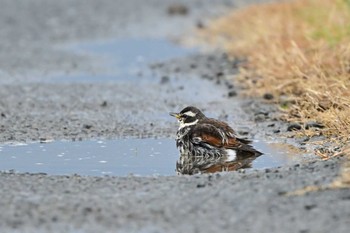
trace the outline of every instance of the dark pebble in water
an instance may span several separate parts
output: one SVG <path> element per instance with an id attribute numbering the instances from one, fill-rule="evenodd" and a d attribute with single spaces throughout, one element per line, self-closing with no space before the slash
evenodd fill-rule
<path id="1" fill-rule="evenodd" d="M 307 122 L 305 126 L 306 129 L 315 128 L 321 128 L 319 129 L 325 128 L 323 127 L 325 126 L 320 123 L 312 121 L 308 122 Z"/>
<path id="2" fill-rule="evenodd" d="M 287 130 L 288 131 L 301 130 L 302 128 L 302 126 L 300 124 L 296 123 L 292 123 L 288 125 Z"/>
<path id="3" fill-rule="evenodd" d="M 273 133 L 280 133 L 280 130 L 278 129 L 274 130 L 273 129 Z"/>
<path id="4" fill-rule="evenodd" d="M 1 113 L 1 117 L 5 118 L 7 116 L 3 113 Z"/>
<path id="5" fill-rule="evenodd" d="M 273 123 L 271 124 L 269 124 L 268 127 L 274 127 L 276 125 Z"/>
<path id="6" fill-rule="evenodd" d="M 228 94 L 229 97 L 232 97 L 237 96 L 237 92 L 233 90 L 234 91 L 230 91 Z"/>
<path id="7" fill-rule="evenodd" d="M 265 93 L 263 96 L 264 99 L 268 100 L 272 100 L 274 98 L 273 94 L 269 93 Z"/>
<path id="8" fill-rule="evenodd" d="M 196 64 L 192 64 L 191 63 L 190 68 L 194 69 L 198 66 Z"/>
<path id="9" fill-rule="evenodd" d="M 197 184 L 197 188 L 203 188 L 207 185 L 204 184 Z"/>

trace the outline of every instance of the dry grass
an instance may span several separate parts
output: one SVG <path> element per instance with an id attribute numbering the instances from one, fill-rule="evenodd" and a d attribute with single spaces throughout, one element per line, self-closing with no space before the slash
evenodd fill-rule
<path id="1" fill-rule="evenodd" d="M 296 0 L 291 2 L 256 5 L 237 11 L 213 22 L 206 28 L 199 31 L 200 38 L 212 44 L 222 47 L 233 56 L 247 57 L 247 63 L 241 67 L 241 71 L 237 81 L 246 88 L 246 95 L 261 96 L 265 93 L 273 93 L 276 102 L 286 114 L 284 120 L 303 123 L 309 121 L 316 121 L 324 125 L 323 129 L 304 130 L 301 134 L 314 135 L 325 135 L 329 140 L 333 140 L 343 145 L 350 140 L 350 0 Z"/>

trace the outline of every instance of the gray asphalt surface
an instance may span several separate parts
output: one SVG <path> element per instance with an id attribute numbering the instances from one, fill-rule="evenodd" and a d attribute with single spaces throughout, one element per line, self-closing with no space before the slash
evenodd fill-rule
<path id="1" fill-rule="evenodd" d="M 160 0 L 104 1 L 82 0 L 32 0 L 26 1 L 0 0 L 0 142 L 36 141 L 50 139 L 59 140 L 63 139 L 74 140 L 91 138 L 148 137 L 172 137 L 176 128 L 175 122 L 158 115 L 176 110 L 191 102 L 220 118 L 228 121 L 243 134 L 253 137 L 277 137 L 276 131 L 286 131 L 285 125 L 277 121 L 272 107 L 253 100 L 242 100 L 234 96 L 235 89 L 221 77 L 236 72 L 234 63 L 219 53 L 197 55 L 160 62 L 153 66 L 154 72 L 159 73 L 160 82 L 150 84 L 142 89 L 149 98 L 129 94 L 141 91 L 130 84 L 103 83 L 95 84 L 80 83 L 68 84 L 50 81 L 54 76 L 85 74 L 101 75 L 107 72 L 97 65 L 97 57 L 79 54 L 63 49 L 72 44 L 98 40 L 133 37 L 175 39 L 200 23 L 205 25 L 208 20 L 225 12 L 230 7 L 237 7 L 258 1 L 221 1 L 200 0 L 186 1 Z M 333 159 L 325 162 L 317 162 L 263 171 L 249 171 L 245 174 L 237 172 L 216 175 L 157 177 L 101 177 L 55 176 L 32 174 L 0 173 L 0 232 L 217 232 L 348 232 L 350 215 L 350 189 L 311 192 L 301 196 L 286 196 L 285 193 L 310 185 L 322 185 L 331 182 L 339 172 L 340 160 Z M 182 82 L 181 86 L 172 86 L 173 77 L 193 77 L 197 86 L 199 78 L 213 81 L 212 91 L 223 96 L 193 98 Z M 182 5 L 186 6 L 188 13 L 169 14 L 169 8 L 177 8 Z"/>

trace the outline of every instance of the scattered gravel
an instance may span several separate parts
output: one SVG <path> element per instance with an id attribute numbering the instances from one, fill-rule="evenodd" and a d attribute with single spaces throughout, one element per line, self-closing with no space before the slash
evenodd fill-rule
<path id="1" fill-rule="evenodd" d="M 176 123 L 160 114 L 180 109 L 191 102 L 216 117 L 226 120 L 240 132 L 248 137 L 280 139 L 277 133 L 285 133 L 288 126 L 278 120 L 278 111 L 271 105 L 235 96 L 240 91 L 230 83 L 230 76 L 235 73 L 238 61 L 229 60 L 224 53 L 196 54 L 188 57 L 158 62 L 151 67 L 159 79 L 157 84 L 150 84 L 141 89 L 130 84 L 84 83 L 57 83 L 49 81 L 54 75 L 99 74 L 105 72 L 96 65 L 96 58 L 62 49 L 73 43 L 118 38 L 174 38 L 195 27 L 204 27 L 209 19 L 225 12 L 231 7 L 265 1 L 221 0 L 217 1 L 205 0 L 151 0 L 147 1 L 137 0 L 124 1 L 106 0 L 99 1 L 89 0 L 30 0 L 26 1 L 0 0 L 0 142 L 62 140 L 79 140 L 87 138 L 150 137 L 173 137 Z M 53 176 L 41 174 L 21 174 L 0 172 L 0 207 L 0 226 L 1 232 L 198 232 L 269 232 L 348 232 L 350 213 L 350 202 L 349 189 L 333 189 L 314 192 L 299 196 L 289 196 L 285 194 L 310 185 L 327 185 L 337 176 L 341 160 L 336 158 L 326 161 L 317 161 L 261 171 L 244 171 L 211 175 L 155 177 L 109 177 Z M 202 82 L 212 83 L 198 99 L 184 83 L 173 85 L 173 81 L 182 78 L 193 83 L 192 91 Z M 148 99 L 132 94 L 144 92 Z M 313 124 L 308 127 L 319 127 Z"/>

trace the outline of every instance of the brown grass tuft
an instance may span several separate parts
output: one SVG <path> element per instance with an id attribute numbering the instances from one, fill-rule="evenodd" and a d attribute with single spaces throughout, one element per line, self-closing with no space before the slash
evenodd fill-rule
<path id="1" fill-rule="evenodd" d="M 234 12 L 213 22 L 205 29 L 198 33 L 207 42 L 217 45 L 228 51 L 233 56 L 247 57 L 247 64 L 241 70 L 237 81 L 247 88 L 246 94 L 257 96 L 261 96 L 265 93 L 272 93 L 282 110 L 286 112 L 285 120 L 296 122 L 316 121 L 324 125 L 324 129 L 310 130 L 302 132 L 311 136 L 316 134 L 325 136 L 343 144 L 350 140 L 350 0 L 297 0 L 289 2 L 255 5 Z"/>

